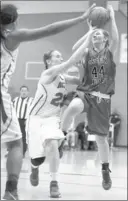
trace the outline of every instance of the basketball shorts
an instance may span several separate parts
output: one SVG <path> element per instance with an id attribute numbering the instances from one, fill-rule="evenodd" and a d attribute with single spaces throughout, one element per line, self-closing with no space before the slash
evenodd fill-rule
<path id="1" fill-rule="evenodd" d="M 12 103 L 10 94 L 7 93 L 6 90 L 1 87 L 1 142 L 3 143 L 17 140 L 21 138 L 22 138 L 22 136 L 19 124 L 14 107 L 13 108 L 13 103 Z"/>
<path id="2" fill-rule="evenodd" d="M 90 94 L 85 93 L 83 98 L 79 97 L 83 100 L 84 106 L 84 110 L 82 111 L 87 113 L 87 118 L 88 122 L 87 129 L 88 133 L 91 134 L 104 135 L 108 135 L 109 129 L 109 122 L 111 110 L 111 99 L 101 98 L 94 96 Z"/>
<path id="3" fill-rule="evenodd" d="M 60 128 L 60 123 L 58 118 L 56 117 L 42 118 L 39 116 L 30 116 L 28 120 L 27 121 L 26 131 L 27 135 L 27 139 L 29 154 L 32 159 L 46 156 L 45 147 L 48 141 L 53 139 L 54 140 L 58 140 L 58 148 L 61 144 L 61 143 L 65 137 L 63 133 Z"/>

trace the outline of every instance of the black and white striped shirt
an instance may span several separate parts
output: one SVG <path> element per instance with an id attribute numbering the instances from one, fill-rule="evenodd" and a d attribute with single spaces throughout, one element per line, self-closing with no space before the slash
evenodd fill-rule
<path id="1" fill-rule="evenodd" d="M 13 104 L 16 111 L 17 118 L 22 119 L 27 119 L 28 118 L 30 106 L 33 100 L 33 99 L 34 98 L 30 97 L 25 98 L 17 97 L 13 100 Z"/>

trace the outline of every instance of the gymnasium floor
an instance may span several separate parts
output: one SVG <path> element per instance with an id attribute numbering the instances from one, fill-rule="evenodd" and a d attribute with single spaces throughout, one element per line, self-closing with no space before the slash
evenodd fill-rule
<path id="1" fill-rule="evenodd" d="M 113 182 L 113 186 L 111 190 L 107 191 L 103 190 L 101 186 L 101 176 L 98 155 L 96 151 L 77 151 L 73 150 L 64 152 L 64 156 L 61 161 L 60 170 L 60 190 L 62 195 L 59 200 L 127 200 L 127 149 L 122 149 L 114 148 L 111 152 L 111 162 L 112 160 L 111 166 L 112 172 L 111 174 Z M 48 166 L 47 161 L 41 166 L 40 171 L 40 183 L 38 187 L 32 187 L 29 182 L 29 177 L 30 165 L 28 156 L 27 155 L 23 162 L 22 172 L 20 177 L 19 188 L 19 193 L 21 201 L 22 200 L 56 200 L 49 197 L 49 181 Z M 4 187 L 6 179 L 5 164 L 5 159 L 3 156 L 1 159 L 1 172 L 2 170 L 1 177 L 1 194 L 3 195 L 4 191 Z M 6 152 L 2 149 L 2 155 Z"/>

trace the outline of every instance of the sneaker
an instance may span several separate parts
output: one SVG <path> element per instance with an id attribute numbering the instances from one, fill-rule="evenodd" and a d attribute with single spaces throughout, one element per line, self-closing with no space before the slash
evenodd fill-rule
<path id="1" fill-rule="evenodd" d="M 39 168 L 31 168 L 30 182 L 32 186 L 37 186 L 39 183 Z"/>
<path id="2" fill-rule="evenodd" d="M 112 181 L 110 177 L 110 172 L 111 172 L 109 168 L 109 164 L 105 163 L 107 164 L 103 164 L 102 173 L 102 179 L 103 177 L 102 185 L 105 190 L 109 190 L 110 189 L 112 185 Z"/>
<path id="3" fill-rule="evenodd" d="M 50 184 L 50 197 L 53 198 L 60 198 L 61 195 L 59 191 L 58 182 L 56 181 L 51 181 Z"/>
<path id="4" fill-rule="evenodd" d="M 3 200 L 19 200 L 17 192 L 17 190 L 15 190 L 11 192 L 7 191 L 5 191 L 5 193 L 3 197 Z"/>

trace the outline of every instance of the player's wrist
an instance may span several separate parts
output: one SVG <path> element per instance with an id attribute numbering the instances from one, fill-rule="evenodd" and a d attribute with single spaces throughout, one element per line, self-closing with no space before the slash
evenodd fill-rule
<path id="1" fill-rule="evenodd" d="M 110 14 L 110 20 L 115 20 L 115 14 L 113 13 L 114 14 Z"/>

